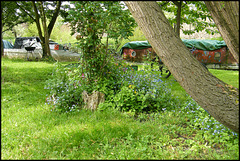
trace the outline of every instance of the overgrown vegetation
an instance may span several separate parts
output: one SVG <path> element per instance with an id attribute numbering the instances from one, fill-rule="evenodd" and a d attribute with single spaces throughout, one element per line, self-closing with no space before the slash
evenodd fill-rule
<path id="1" fill-rule="evenodd" d="M 165 87 L 161 88 L 168 90 L 172 96 L 172 103 L 178 100 L 182 102 L 173 108 L 163 108 L 159 112 L 138 113 L 135 118 L 132 111 L 123 112 L 109 106 L 110 98 L 107 105 L 102 104 L 98 111 L 93 112 L 80 108 L 77 110 L 69 112 L 55 112 L 51 111 L 53 106 L 44 103 L 47 96 L 53 89 L 44 89 L 48 76 L 55 72 L 59 68 L 59 79 L 61 74 L 60 65 L 65 66 L 67 63 L 59 64 L 55 69 L 55 64 L 44 62 L 26 62 L 22 60 L 2 58 L 1 71 L 1 90 L 2 94 L 1 101 L 1 153 L 2 159 L 239 159 L 239 136 L 223 126 L 213 118 L 203 109 L 197 105 L 195 101 L 190 98 L 185 93 L 171 75 L 169 79 L 164 79 L 159 76 Z M 119 86 L 114 86 L 114 78 L 100 88 L 110 96 L 124 87 L 131 90 L 133 85 L 135 89 L 141 89 L 135 86 L 134 82 L 140 82 L 145 79 L 136 75 L 137 74 L 145 75 L 145 71 L 133 71 L 129 70 L 121 73 L 133 72 L 136 79 L 131 82 Z M 229 83 L 234 86 L 238 85 L 238 71 L 211 70 L 209 71 L 224 81 Z M 158 71 L 149 72 L 147 74 L 159 75 Z M 111 64 L 117 69 L 112 71 L 118 72 L 119 65 Z M 71 69 L 77 71 L 77 67 Z M 231 81 L 227 76 L 231 75 Z M 73 76 L 74 72 L 68 74 Z M 80 75 L 79 79 L 84 80 Z M 70 69 L 68 65 L 65 69 Z M 67 78 L 66 82 L 71 82 Z M 67 92 L 66 88 L 61 88 Z M 144 84 L 148 85 L 149 81 Z M 108 73 L 109 78 L 111 73 Z"/>

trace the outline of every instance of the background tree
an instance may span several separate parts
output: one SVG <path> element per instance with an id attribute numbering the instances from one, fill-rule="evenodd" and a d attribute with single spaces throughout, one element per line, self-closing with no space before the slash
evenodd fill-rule
<path id="1" fill-rule="evenodd" d="M 203 108 L 208 111 L 210 115 L 223 124 L 234 131 L 239 133 L 239 90 L 225 83 L 214 76 L 206 69 L 199 62 L 190 52 L 173 29 L 158 4 L 155 2 L 126 1 L 127 6 L 149 42 L 163 62 L 168 68 L 170 70 L 174 77 L 192 98 Z"/>
<path id="2" fill-rule="evenodd" d="M 26 18 L 26 14 L 25 14 L 18 12 L 18 8 L 15 1 L 1 1 L 1 56 L 2 56 L 4 52 L 2 38 L 3 40 L 3 33 L 5 32 L 13 29 L 13 27 L 19 24 L 27 22 L 31 22 L 31 21 L 27 16 Z"/>
<path id="3" fill-rule="evenodd" d="M 72 34 L 78 33 L 77 39 L 78 39 L 80 43 L 80 47 L 83 53 L 83 66 L 86 71 L 87 77 L 90 83 L 94 83 L 94 81 L 102 78 L 104 71 L 104 67 L 107 65 L 109 57 L 108 52 L 108 42 L 107 40 L 105 46 L 102 42 L 103 34 L 107 34 L 107 39 L 111 38 L 118 42 L 118 39 L 122 37 L 125 38 L 132 35 L 133 28 L 137 25 L 134 20 L 129 14 L 131 13 L 127 10 L 123 10 L 124 5 L 117 1 L 71 1 L 72 4 L 74 4 L 74 8 L 73 8 L 68 11 L 68 16 L 65 21 L 70 23 L 72 30 Z"/>
<path id="4" fill-rule="evenodd" d="M 59 15 L 55 23 L 54 27 L 50 36 L 50 39 L 61 44 L 71 43 L 75 43 L 76 41 L 76 37 L 72 35 L 71 37 L 71 29 L 69 25 L 63 22 L 63 18 L 60 16 Z M 15 38 L 18 37 L 30 37 L 32 36 L 37 37 L 38 35 L 38 30 L 36 24 L 37 23 L 27 23 L 29 22 L 21 24 L 20 24 L 14 27 L 12 31 L 7 31 L 3 34 L 3 38 L 11 41 L 14 42 Z M 49 23 L 49 20 L 47 20 L 47 23 Z M 13 32 L 14 30 L 14 34 Z M 62 34 L 59 34 L 60 33 Z"/>
<path id="5" fill-rule="evenodd" d="M 21 12 L 27 14 L 30 19 L 34 21 L 36 23 L 38 31 L 39 39 L 40 37 L 43 53 L 43 57 L 51 57 L 49 45 L 49 38 L 53 29 L 55 23 L 58 16 L 60 12 L 60 8 L 62 3 L 61 1 L 53 1 L 49 2 L 43 1 L 36 1 L 38 2 L 32 1 L 17 1 L 16 4 Z M 48 26 L 47 23 L 47 19 L 49 19 L 50 20 Z M 54 10 L 50 9 L 50 7 L 52 8 L 56 8 Z M 42 24 L 43 30 L 43 32 L 41 28 L 41 24 Z"/>
<path id="6" fill-rule="evenodd" d="M 228 47 L 230 51 L 233 55 L 235 59 L 239 62 L 239 1 L 227 1 L 229 2 L 221 1 L 205 1 L 205 3 L 213 18 L 215 23 Z"/>
<path id="7" fill-rule="evenodd" d="M 166 13 L 174 14 L 174 16 L 169 16 L 168 19 L 170 23 L 174 28 L 175 32 L 180 36 L 180 30 L 182 29 L 183 33 L 189 35 L 197 32 L 204 31 L 208 33 L 209 34 L 213 34 L 218 33 L 218 29 L 214 29 L 215 25 L 210 14 L 203 1 L 161 1 L 157 2 L 163 11 L 168 12 Z M 192 26 L 192 28 L 190 29 L 183 29 L 182 26 L 184 23 Z"/>

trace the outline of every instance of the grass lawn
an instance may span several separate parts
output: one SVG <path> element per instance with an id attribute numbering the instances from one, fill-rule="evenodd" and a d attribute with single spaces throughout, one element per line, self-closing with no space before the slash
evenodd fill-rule
<path id="1" fill-rule="evenodd" d="M 52 112 L 50 107 L 45 100 L 49 90 L 44 88 L 45 82 L 54 69 L 54 64 L 46 62 L 27 62 L 22 60 L 2 58 L 1 63 L 1 159 L 85 159 L 239 159 L 238 135 L 234 136 L 224 133 L 221 135 L 229 139 L 221 140 L 216 136 L 203 134 L 202 129 L 195 129 L 190 126 L 186 114 L 175 111 L 168 111 L 143 117 L 143 119 L 133 117 L 128 113 L 123 113 L 115 110 L 97 111 L 93 112 L 86 110 L 80 110 L 80 112 L 68 113 L 62 113 Z M 238 88 L 238 71 L 210 70 L 213 74 L 224 81 Z M 171 83 L 176 95 L 186 95 L 185 91 L 179 85 L 171 75 L 166 81 Z"/>

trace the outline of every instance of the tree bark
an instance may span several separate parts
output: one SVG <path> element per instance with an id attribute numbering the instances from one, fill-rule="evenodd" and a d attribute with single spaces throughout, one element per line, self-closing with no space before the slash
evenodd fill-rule
<path id="1" fill-rule="evenodd" d="M 228 47 L 230 51 L 238 63 L 239 61 L 239 1 L 204 1 L 221 35 Z"/>
<path id="2" fill-rule="evenodd" d="M 40 9 L 39 9 L 41 17 L 43 27 L 44 33 L 44 41 L 45 39 L 44 44 L 44 46 L 45 52 L 48 57 L 51 57 L 50 49 L 49 44 L 49 38 L 48 29 L 46 23 L 46 17 L 45 15 L 43 6 L 42 1 L 39 2 L 40 6 Z M 44 55 L 43 56 L 44 58 Z"/>
<path id="3" fill-rule="evenodd" d="M 36 5 L 34 1 L 32 1 L 32 5 L 34 10 L 35 15 L 35 19 L 32 17 L 36 23 L 38 30 L 39 37 L 41 41 L 41 44 L 43 53 L 43 57 L 51 57 L 50 49 L 49 44 L 49 39 L 55 23 L 60 11 L 61 3 L 61 1 L 58 1 L 57 4 L 56 8 L 54 12 L 50 22 L 48 26 L 47 26 L 46 22 L 46 18 L 43 6 L 42 1 L 40 1 L 38 2 L 40 7 L 39 12 L 40 10 L 40 14 L 39 16 L 39 13 Z M 43 27 L 44 35 L 44 37 L 42 31 L 40 24 L 40 15 L 42 16 L 41 17 Z"/>
<path id="4" fill-rule="evenodd" d="M 173 1 L 174 4 L 178 7 L 177 12 L 176 23 L 177 21 L 176 27 L 176 31 L 175 31 L 180 38 L 180 27 L 181 23 L 180 25 L 181 21 L 181 13 L 182 5 L 182 1 L 177 2 L 179 1 Z"/>
<path id="5" fill-rule="evenodd" d="M 169 22 L 160 8 L 156 1 L 124 1 L 136 21 L 154 50 L 168 68 L 174 77 L 192 98 L 203 108 L 208 111 L 210 115 L 227 127 L 234 131 L 239 133 L 239 90 L 225 83 L 214 76 L 206 69 L 202 66 L 198 60 L 191 54 L 189 50 L 184 44 L 174 31 Z"/>
<path id="6" fill-rule="evenodd" d="M 34 1 L 32 1 L 32 5 L 34 10 L 35 15 L 35 19 L 34 20 L 36 24 L 38 30 L 38 34 L 41 41 L 41 44 L 43 53 L 43 57 L 46 57 L 47 55 L 47 54 L 45 46 L 45 38 L 43 36 L 41 27 L 40 22 L 40 16 L 38 12 L 37 7 Z"/>
<path id="7" fill-rule="evenodd" d="M 52 31 L 55 23 L 59 14 L 61 5 L 61 1 L 57 1 L 57 6 L 54 12 L 51 20 L 48 26 L 48 34 L 50 38 L 50 36 Z"/>

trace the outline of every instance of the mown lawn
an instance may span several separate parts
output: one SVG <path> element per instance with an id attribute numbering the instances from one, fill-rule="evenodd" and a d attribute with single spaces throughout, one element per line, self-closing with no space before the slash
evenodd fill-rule
<path id="1" fill-rule="evenodd" d="M 2 58 L 1 67 L 1 159 L 102 159 L 239 159 L 239 136 L 235 134 L 227 133 L 223 131 L 217 136 L 207 133 L 206 134 L 200 129 L 192 127 L 186 113 L 178 111 L 168 111 L 140 117 L 136 119 L 128 113 L 123 113 L 116 110 L 97 111 L 93 112 L 86 110 L 80 110 L 80 112 L 68 113 L 62 113 L 52 112 L 50 107 L 45 100 L 49 90 L 44 88 L 45 82 L 51 74 L 54 68 L 54 64 L 46 62 L 26 62 L 22 60 Z M 227 71 L 209 70 L 215 75 L 224 81 L 238 88 L 238 71 Z M 181 95 L 185 92 L 172 76 L 167 81 L 171 83 L 176 95 Z"/>

